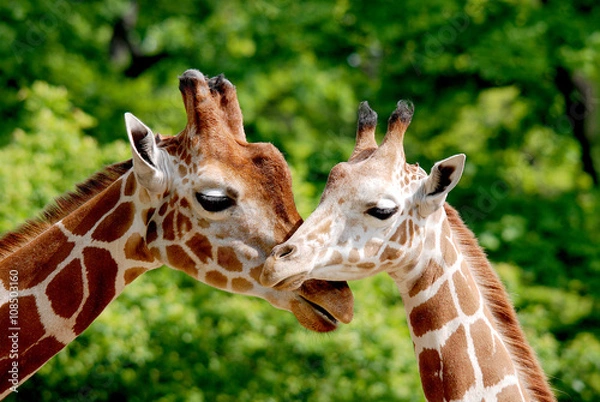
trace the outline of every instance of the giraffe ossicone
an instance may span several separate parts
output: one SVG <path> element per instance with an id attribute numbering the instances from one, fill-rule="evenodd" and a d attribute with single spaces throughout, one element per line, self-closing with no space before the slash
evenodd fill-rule
<path id="1" fill-rule="evenodd" d="M 208 79 L 197 70 L 187 70 L 180 78 L 179 85 L 187 115 L 186 128 L 176 136 L 157 135 L 131 113 L 124 116 L 133 159 L 109 167 L 79 186 L 76 192 L 60 198 L 39 218 L 0 239 L 0 393 L 0 400 L 32 375 L 48 360 L 79 335 L 128 284 L 144 272 L 165 265 L 184 272 L 208 285 L 231 292 L 261 297 L 277 308 L 291 311 L 305 328 L 321 332 L 335 330 L 339 321 L 347 323 L 352 319 L 353 295 L 345 282 L 309 281 L 293 291 L 271 289 L 259 283 L 264 261 L 274 246 L 285 239 L 302 222 L 294 203 L 289 169 L 281 153 L 270 143 L 247 143 L 235 88 L 223 75 Z M 13 333 L 18 342 L 5 342 Z"/>
<path id="2" fill-rule="evenodd" d="M 411 103 L 400 101 L 388 122 L 388 130 L 380 147 L 374 139 L 377 116 L 364 101 L 359 107 L 356 146 L 349 160 L 335 166 L 331 171 L 319 205 L 287 241 L 274 248 L 263 269 L 261 283 L 280 289 L 293 289 L 307 280 L 355 280 L 386 271 L 396 283 L 404 303 L 425 396 L 429 401 L 551 401 L 555 399 L 532 348 L 528 345 L 512 305 L 501 282 L 472 233 L 464 224 L 455 210 L 446 203 L 446 197 L 460 180 L 466 158 L 462 153 L 437 162 L 428 174 L 416 164 L 407 164 L 402 139 L 415 111 Z"/>

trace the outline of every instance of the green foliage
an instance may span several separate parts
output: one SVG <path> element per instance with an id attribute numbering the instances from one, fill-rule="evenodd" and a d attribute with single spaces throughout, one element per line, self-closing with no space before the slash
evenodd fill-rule
<path id="1" fill-rule="evenodd" d="M 133 401 L 161 400 L 214 401 L 268 401 L 279 400 L 350 401 L 362 398 L 369 400 L 422 400 L 414 390 L 420 387 L 414 368 L 416 364 L 403 311 L 398 304 L 395 286 L 391 280 L 381 277 L 355 285 L 355 291 L 361 293 L 377 292 L 378 296 L 357 302 L 357 312 L 362 312 L 352 327 L 345 327 L 333 335 L 317 335 L 300 328 L 292 315 L 274 309 L 264 301 L 225 293 L 205 286 L 180 273 L 163 268 L 139 279 L 81 336 L 20 389 L 19 396 L 29 400 L 55 400 L 59 389 L 62 400 L 114 400 L 125 397 Z M 386 298 L 391 298 L 386 309 L 379 308 Z M 382 360 L 381 353 L 389 357 Z"/>
<path id="2" fill-rule="evenodd" d="M 117 141 L 99 150 L 96 140 L 83 134 L 83 130 L 95 125 L 95 119 L 72 106 L 65 88 L 53 87 L 42 81 L 35 81 L 29 89 L 23 89 L 20 94 L 24 110 L 29 114 L 26 123 L 13 131 L 10 143 L 0 149 L 0 227 L 0 231 L 4 232 L 31 217 L 34 212 L 44 207 L 58 194 L 73 188 L 74 183 L 81 181 L 104 165 L 128 158 L 128 148 L 124 141 Z"/>
<path id="3" fill-rule="evenodd" d="M 291 166 L 299 211 L 306 217 L 315 206 L 331 166 L 349 156 L 354 142 L 356 106 L 367 99 L 380 116 L 380 139 L 387 118 L 399 98 L 412 98 L 417 108 L 405 142 L 408 158 L 429 168 L 433 162 L 461 151 L 467 153 L 467 169 L 450 199 L 480 239 L 510 291 L 525 330 L 561 401 L 594 401 L 600 399 L 600 216 L 600 194 L 585 162 L 586 153 L 600 170 L 600 145 L 597 134 L 600 76 L 600 9 L 588 0 L 566 2 L 466 1 L 315 1 L 268 0 L 255 2 L 204 0 L 158 1 L 138 6 L 137 18 L 129 0 L 94 2 L 30 0 L 0 4 L 0 86 L 0 119 L 0 233 L 9 230 L 34 215 L 52 199 L 106 164 L 128 158 L 122 113 L 133 112 L 156 131 L 173 135 L 186 124 L 176 78 L 187 68 L 197 68 L 210 76 L 223 72 L 237 87 L 249 140 L 272 142 L 282 150 Z M 355 321 L 330 335 L 315 335 L 300 327 L 291 314 L 275 310 L 267 302 L 216 291 L 165 268 L 140 277 L 88 330 L 19 389 L 22 400 L 283 401 L 423 400 L 415 361 L 402 307 L 392 282 L 383 276 L 352 284 L 357 301 Z M 559 72 L 565 70 L 576 90 L 565 90 Z M 584 123 L 589 145 L 575 135 L 578 123 Z"/>

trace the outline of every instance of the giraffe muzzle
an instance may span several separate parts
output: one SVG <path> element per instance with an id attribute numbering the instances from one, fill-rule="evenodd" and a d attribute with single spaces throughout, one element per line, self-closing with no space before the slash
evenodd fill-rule
<path id="1" fill-rule="evenodd" d="M 274 259 L 280 260 L 284 259 L 288 259 L 294 256 L 294 255 L 297 251 L 297 247 L 294 245 L 286 244 L 282 244 L 273 248 L 271 255 Z"/>
<path id="2" fill-rule="evenodd" d="M 297 290 L 307 278 L 309 271 L 304 269 L 296 270 L 297 265 L 294 261 L 298 255 L 298 247 L 294 245 L 284 243 L 273 248 L 272 252 L 265 262 L 263 270 L 260 277 L 260 281 L 262 285 L 280 290 Z"/>
<path id="3" fill-rule="evenodd" d="M 272 286 L 274 288 L 278 290 L 286 290 L 293 291 L 299 289 L 306 280 L 308 279 L 307 274 L 299 274 L 290 277 L 286 277 Z"/>
<path id="4" fill-rule="evenodd" d="M 350 323 L 353 318 L 353 314 L 354 298 L 351 290 L 346 282 L 316 280 L 310 279 L 303 282 L 301 287 L 295 291 L 304 306 L 299 309 L 311 309 L 314 318 L 320 316 L 321 328 L 313 327 L 308 328 L 319 332 L 328 332 L 337 328 L 339 322 L 346 324 Z"/>

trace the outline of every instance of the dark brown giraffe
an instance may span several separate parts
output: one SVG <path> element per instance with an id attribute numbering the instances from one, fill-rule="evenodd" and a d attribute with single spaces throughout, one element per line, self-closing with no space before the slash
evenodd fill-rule
<path id="1" fill-rule="evenodd" d="M 319 206 L 286 242 L 275 248 L 266 263 L 261 279 L 263 284 L 281 289 L 293 289 L 308 279 L 347 280 L 360 279 L 385 270 L 394 279 L 402 296 L 418 362 L 424 393 L 428 401 L 551 401 L 555 400 L 533 351 L 527 343 L 514 311 L 503 286 L 471 231 L 466 227 L 454 209 L 445 202 L 447 194 L 459 182 L 466 157 L 460 154 L 436 163 L 428 176 L 419 166 L 406 163 L 403 146 L 403 136 L 413 116 L 412 104 L 401 101 L 389 120 L 387 133 L 381 146 L 377 146 L 374 137 L 377 115 L 364 103 L 360 106 L 356 147 L 348 162 L 339 164 L 332 169 Z"/>
<path id="2" fill-rule="evenodd" d="M 235 87 L 222 76 L 209 79 L 196 70 L 188 70 L 180 78 L 180 87 L 187 114 L 187 125 L 179 135 L 170 138 L 157 135 L 131 114 L 124 115 L 133 156 L 132 160 L 111 166 L 79 186 L 77 192 L 61 198 L 38 220 L 30 222 L 17 232 L 6 234 L 0 244 L 0 400 L 37 371 L 44 363 L 77 337 L 128 284 L 144 272 L 166 264 L 216 288 L 263 298 L 278 308 L 293 312 L 302 325 L 312 330 L 325 332 L 335 329 L 338 321 L 349 322 L 352 316 L 352 295 L 346 284 L 312 281 L 296 291 L 282 291 L 264 287 L 258 282 L 264 261 L 273 247 L 287 237 L 301 222 L 293 201 L 289 170 L 280 152 L 272 144 L 246 142 Z"/>

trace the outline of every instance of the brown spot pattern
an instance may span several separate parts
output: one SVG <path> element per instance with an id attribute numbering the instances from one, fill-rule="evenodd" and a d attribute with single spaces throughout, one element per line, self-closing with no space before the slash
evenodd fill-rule
<path id="1" fill-rule="evenodd" d="M 470 330 L 474 345 L 476 356 L 483 375 L 483 382 L 485 387 L 493 386 L 503 379 L 507 375 L 512 374 L 514 369 L 511 358 L 498 337 L 493 335 L 488 325 L 483 320 L 479 320 L 471 325 Z"/>
<path id="2" fill-rule="evenodd" d="M 19 297 L 19 322 L 21 329 L 19 336 L 19 349 L 25 350 L 31 346 L 44 336 L 45 330 L 42 323 L 41 323 L 39 314 L 34 296 Z"/>
<path id="3" fill-rule="evenodd" d="M 115 261 L 107 250 L 93 247 L 84 248 L 83 255 L 83 261 L 89 288 L 90 297 L 88 297 L 80 313 L 77 318 L 76 323 L 73 329 L 77 335 L 84 331 L 112 300 L 116 295 L 115 285 L 118 267 Z"/>
<path id="4" fill-rule="evenodd" d="M 162 256 L 161 250 L 157 247 L 150 247 L 149 250 L 152 256 L 154 256 L 154 258 L 158 260 L 162 260 L 163 257 Z"/>
<path id="5" fill-rule="evenodd" d="M 83 289 L 82 268 L 79 258 L 71 262 L 62 269 L 52 280 L 48 285 L 46 289 L 46 293 L 51 303 L 52 308 L 56 314 L 64 318 L 70 318 L 77 310 L 81 304 L 83 299 Z"/>
<path id="6" fill-rule="evenodd" d="M 364 257 L 367 258 L 373 257 L 377 255 L 381 248 L 381 244 L 380 244 L 376 242 L 370 241 L 365 245 L 364 250 Z"/>
<path id="7" fill-rule="evenodd" d="M 87 234 L 98 221 L 116 206 L 121 197 L 120 186 L 113 185 L 95 199 L 84 205 L 78 209 L 78 213 L 67 216 L 63 221 L 65 228 L 75 235 L 81 236 Z"/>
<path id="8" fill-rule="evenodd" d="M 132 196 L 135 192 L 137 184 L 136 183 L 135 176 L 133 173 L 128 176 L 125 184 L 124 193 L 125 196 Z"/>
<path id="9" fill-rule="evenodd" d="M 335 250 L 334 250 L 331 257 L 328 262 L 327 265 L 339 265 L 343 263 L 343 259 L 342 255 L 339 251 Z"/>
<path id="10" fill-rule="evenodd" d="M 457 254 L 453 245 L 450 240 L 446 235 L 442 234 L 440 238 L 440 246 L 442 255 L 447 265 L 447 266 L 451 266 L 456 262 L 457 258 Z"/>
<path id="11" fill-rule="evenodd" d="M 332 221 L 329 219 L 325 219 L 325 220 L 321 222 L 318 226 L 315 231 L 317 235 L 326 235 L 330 233 Z"/>
<path id="12" fill-rule="evenodd" d="M 148 250 L 142 237 L 139 233 L 133 233 L 128 239 L 124 247 L 124 251 L 126 259 L 139 261 L 150 262 L 154 261 L 154 258 Z"/>
<path id="13" fill-rule="evenodd" d="M 442 372 L 442 368 L 441 359 L 438 351 L 431 349 L 424 349 L 418 356 L 419 369 L 422 385 L 427 401 L 432 402 L 440 402 L 444 401 L 443 397 L 444 393 L 443 381 L 441 376 Z"/>
<path id="14" fill-rule="evenodd" d="M 193 237 L 186 242 L 186 244 L 199 259 L 203 263 L 207 263 L 209 259 L 212 259 L 212 246 L 208 238 L 202 234 L 196 233 Z"/>
<path id="15" fill-rule="evenodd" d="M 519 388 L 516 384 L 508 386 L 501 390 L 497 395 L 497 402 L 508 402 L 519 401 L 522 397 Z"/>
<path id="16" fill-rule="evenodd" d="M 205 279 L 206 283 L 212 286 L 223 289 L 226 288 L 227 284 L 227 277 L 221 273 L 215 270 L 211 270 L 206 273 Z"/>
<path id="17" fill-rule="evenodd" d="M 159 216 L 164 216 L 168 208 L 168 204 L 169 203 L 165 202 L 160 207 L 158 211 Z"/>
<path id="18" fill-rule="evenodd" d="M 164 218 L 162 225 L 163 231 L 163 238 L 166 240 L 172 241 L 176 239 L 174 228 L 174 222 L 175 210 L 171 210 Z"/>
<path id="19" fill-rule="evenodd" d="M 242 264 L 239 260 L 233 248 L 229 247 L 219 247 L 217 254 L 217 261 L 220 266 L 229 271 L 241 272 L 243 268 Z"/>
<path id="20" fill-rule="evenodd" d="M 154 214 L 155 212 L 155 208 L 150 208 L 148 209 L 143 211 L 142 214 L 142 219 L 144 223 L 145 224 L 147 225 L 150 219 Z"/>
<path id="21" fill-rule="evenodd" d="M 134 208 L 133 203 L 128 202 L 120 205 L 108 216 L 105 217 L 98 225 L 92 234 L 92 238 L 96 240 L 110 242 L 114 241 L 122 237 L 129 229 L 133 222 L 134 214 Z"/>
<path id="22" fill-rule="evenodd" d="M 448 219 L 444 219 L 442 222 L 441 229 L 441 235 L 444 237 L 451 237 L 452 232 Z"/>
<path id="23" fill-rule="evenodd" d="M 35 344 L 29 349 L 22 353 L 19 353 L 19 374 L 21 378 L 23 378 L 34 372 L 45 363 L 53 356 L 63 349 L 66 345 L 60 342 L 51 336 L 46 336 Z M 6 362 L 11 362 L 7 358 Z M 7 371 L 1 371 L 4 373 Z"/>
<path id="24" fill-rule="evenodd" d="M 129 284 L 134 280 L 148 270 L 145 268 L 139 267 L 135 267 L 127 270 L 124 274 L 124 276 L 125 284 Z"/>
<path id="25" fill-rule="evenodd" d="M 435 295 L 423 303 L 413 308 L 409 315 L 414 334 L 419 337 L 430 331 L 440 329 L 447 323 L 458 316 L 458 314 L 452 300 L 449 284 L 446 281 L 439 289 Z"/>
<path id="26" fill-rule="evenodd" d="M 178 167 L 179 174 L 182 178 L 183 177 L 187 175 L 187 169 L 184 164 L 180 164 Z"/>
<path id="27" fill-rule="evenodd" d="M 7 329 L 8 328 L 12 327 L 10 317 L 9 303 L 4 303 L 6 304 L 0 305 L 0 325 L 4 334 Z M 4 358 L 8 355 L 11 348 L 11 342 L 5 339 L 0 343 L 0 356 L 4 356 Z M 0 363 L 2 362 L 2 358 L 0 358 Z M 5 374 L 5 371 L 1 372 Z"/>
<path id="28" fill-rule="evenodd" d="M 423 271 L 422 275 L 418 278 L 413 286 L 409 292 L 409 296 L 413 297 L 423 290 L 427 289 L 431 286 L 443 275 L 444 271 L 443 267 L 434 260 L 430 260 L 429 262 Z"/>
<path id="29" fill-rule="evenodd" d="M 260 283 L 260 277 L 263 269 L 263 265 L 258 265 L 258 266 L 251 268 L 249 272 L 251 277 L 258 283 Z"/>
<path id="30" fill-rule="evenodd" d="M 192 224 L 189 218 L 183 214 L 178 212 L 177 217 L 177 229 L 180 236 L 182 236 L 186 233 L 192 230 Z"/>
<path id="31" fill-rule="evenodd" d="M 360 261 L 360 254 L 357 249 L 352 249 L 349 254 L 348 258 L 348 262 L 353 263 Z"/>
<path id="32" fill-rule="evenodd" d="M 461 310 L 465 314 L 470 316 L 476 313 L 480 304 L 480 298 L 478 290 L 474 281 L 465 264 L 462 264 L 462 269 L 457 271 L 453 275 L 453 279 Z"/>
<path id="33" fill-rule="evenodd" d="M 195 278 L 197 277 L 198 273 L 195 263 L 180 245 L 168 245 L 166 249 L 167 258 L 171 267 L 182 271 Z"/>
<path id="34" fill-rule="evenodd" d="M 407 220 L 404 220 L 398 227 L 396 231 L 392 236 L 390 239 L 392 241 L 403 245 L 406 244 L 407 240 Z"/>
<path id="35" fill-rule="evenodd" d="M 20 351 L 25 350 L 30 347 L 44 335 L 45 331 L 39 317 L 37 308 L 34 296 L 24 296 L 18 298 L 19 324 L 20 329 L 18 337 L 18 347 Z M 3 339 L 0 343 L 0 356 L 7 357 L 12 347 L 12 342 L 8 339 L 3 337 L 10 335 L 9 328 L 14 327 L 10 322 L 9 309 L 9 303 L 0 306 L 0 323 L 2 330 Z"/>
<path id="36" fill-rule="evenodd" d="M 395 260 L 401 257 L 401 251 L 398 249 L 394 248 L 390 246 L 387 246 L 384 250 L 380 256 L 380 260 L 382 263 L 387 261 L 390 260 Z"/>
<path id="37" fill-rule="evenodd" d="M 415 231 L 416 227 L 412 219 L 407 219 L 408 221 L 408 226 L 407 231 L 408 229 L 408 235 L 409 239 L 412 239 L 414 236 Z"/>
<path id="38" fill-rule="evenodd" d="M 357 264 L 357 268 L 358 267 L 362 269 L 371 269 L 375 267 L 376 265 L 375 263 L 371 262 L 367 262 L 363 263 Z"/>
<path id="39" fill-rule="evenodd" d="M 467 339 L 465 328 L 461 325 L 447 340 L 441 351 L 443 363 L 443 371 L 444 393 L 446 400 L 461 400 L 468 389 L 472 386 L 475 381 L 475 376 L 474 369 L 468 355 Z"/>
<path id="40" fill-rule="evenodd" d="M 151 221 L 148 225 L 147 227 L 146 236 L 146 240 L 147 244 L 149 244 L 153 242 L 158 239 L 157 225 L 155 221 Z"/>
<path id="41" fill-rule="evenodd" d="M 254 286 L 251 282 L 243 278 L 234 278 L 231 283 L 232 289 L 234 292 L 241 293 L 245 293 L 252 289 Z"/>
<path id="42" fill-rule="evenodd" d="M 35 286 L 42 282 L 55 270 L 57 265 L 64 261 L 70 254 L 75 245 L 56 227 L 52 227 L 47 232 L 43 234 L 39 241 L 32 243 L 26 250 L 23 248 L 6 258 L 3 262 L 3 274 L 2 281 L 7 282 L 9 270 L 19 270 L 19 287 L 22 289 L 27 289 Z M 27 257 L 22 255 L 27 253 Z"/>
<path id="43" fill-rule="evenodd" d="M 493 324 L 491 325 L 495 328 L 493 329 L 497 329 L 496 324 L 495 318 L 489 308 L 484 308 L 483 310 L 484 314 L 488 321 L 489 322 Z"/>
<path id="44" fill-rule="evenodd" d="M 150 194 L 146 188 L 141 187 L 139 192 L 138 194 L 139 200 L 143 203 L 147 203 L 151 201 L 151 197 Z"/>
<path id="45" fill-rule="evenodd" d="M 176 193 L 174 196 L 172 196 L 168 203 L 171 208 L 175 206 L 178 202 L 179 201 L 179 197 Z"/>

